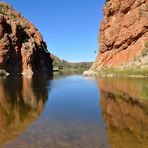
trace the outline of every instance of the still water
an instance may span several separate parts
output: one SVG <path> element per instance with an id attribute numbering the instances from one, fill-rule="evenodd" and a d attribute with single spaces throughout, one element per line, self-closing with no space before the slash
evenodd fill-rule
<path id="1" fill-rule="evenodd" d="M 22 77 L 9 77 L 4 80 L 0 80 L 0 147 L 5 148 L 81 148 L 148 148 L 148 79 L 123 79 L 119 78 L 113 79 L 87 79 L 79 75 L 74 75 L 72 76 L 62 76 L 53 78 L 41 77 L 26 78 Z"/>

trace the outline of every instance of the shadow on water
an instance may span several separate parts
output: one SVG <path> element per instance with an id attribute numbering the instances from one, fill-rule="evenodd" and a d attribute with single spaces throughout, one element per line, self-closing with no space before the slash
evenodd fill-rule
<path id="1" fill-rule="evenodd" d="M 147 148 L 148 144 L 148 84 L 148 80 L 146 79 L 101 79 L 97 81 L 101 92 L 101 96 L 100 100 L 102 115 L 104 119 L 106 126 L 106 132 L 108 136 L 111 148 Z"/>
<path id="2" fill-rule="evenodd" d="M 47 78 L 45 77 L 40 78 L 40 79 L 36 77 L 31 78 L 19 77 L 8 77 L 7 79 L 1 80 L 0 81 L 0 145 L 1 145 L 10 141 L 14 139 L 24 131 L 32 122 L 36 120 L 42 111 L 47 100 L 48 96 L 47 81 L 49 87 L 49 82 Z"/>

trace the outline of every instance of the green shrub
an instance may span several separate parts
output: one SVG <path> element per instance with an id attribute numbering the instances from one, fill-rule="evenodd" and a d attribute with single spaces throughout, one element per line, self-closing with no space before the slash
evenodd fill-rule
<path id="1" fill-rule="evenodd" d="M 17 16 L 15 14 L 11 13 L 10 15 L 12 19 L 16 19 Z"/>
<path id="2" fill-rule="evenodd" d="M 146 56 L 148 53 L 148 48 L 144 48 L 142 51 L 142 57 Z"/>
<path id="3" fill-rule="evenodd" d="M 0 13 L 7 13 L 7 12 L 9 8 L 9 6 L 0 4 Z"/>
<path id="4" fill-rule="evenodd" d="M 3 77 L 7 75 L 6 71 L 2 69 L 0 69 L 0 77 Z"/>
<path id="5" fill-rule="evenodd" d="M 145 48 L 148 48 L 148 42 L 145 43 Z"/>
<path id="6" fill-rule="evenodd" d="M 145 46 L 142 51 L 142 57 L 146 56 L 147 54 L 148 56 L 148 41 L 147 43 L 146 41 Z"/>

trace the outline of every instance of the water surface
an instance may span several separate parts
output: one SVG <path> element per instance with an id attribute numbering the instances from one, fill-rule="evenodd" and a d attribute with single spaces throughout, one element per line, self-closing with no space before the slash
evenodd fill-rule
<path id="1" fill-rule="evenodd" d="M 142 79 L 86 79 L 79 75 L 74 75 L 72 76 L 62 76 L 52 79 L 45 77 L 23 78 L 25 77 L 12 78 L 10 77 L 4 80 L 0 80 L 0 147 L 9 148 L 7 147 L 18 148 L 27 148 L 25 147 L 34 148 L 50 147 L 53 148 L 115 148 L 140 148 L 147 148 L 148 144 L 148 79 Z"/>

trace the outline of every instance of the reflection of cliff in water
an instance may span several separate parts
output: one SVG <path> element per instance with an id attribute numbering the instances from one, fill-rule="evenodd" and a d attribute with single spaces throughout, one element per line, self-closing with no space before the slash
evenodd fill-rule
<path id="1" fill-rule="evenodd" d="M 100 101 L 101 106 L 102 114 L 106 124 L 106 131 L 112 148 L 147 148 L 148 144 L 148 100 L 146 93 L 148 92 L 148 88 L 147 84 L 148 80 L 143 80 L 135 79 L 137 80 L 112 79 L 102 79 L 98 82 L 101 92 L 101 103 Z"/>
<path id="2" fill-rule="evenodd" d="M 48 92 L 46 84 L 47 84 L 47 80 L 46 78 L 42 78 L 42 80 L 35 78 L 26 78 L 22 77 L 24 78 L 8 78 L 5 80 L 0 80 L 0 145 L 14 139 L 22 132 L 35 120 L 36 120 L 39 115 L 43 109 L 46 101 L 48 97 Z"/>

